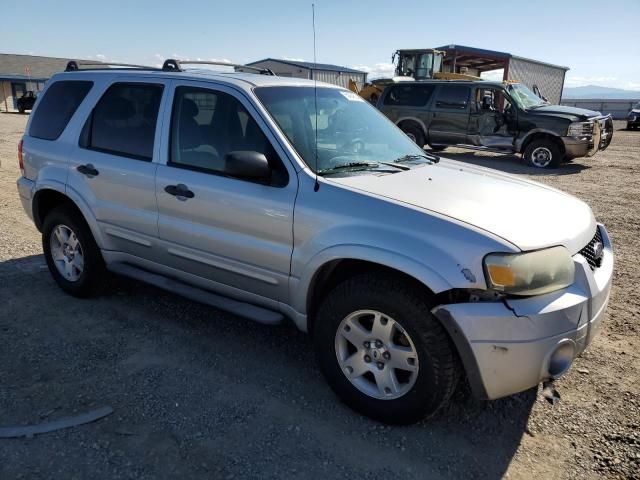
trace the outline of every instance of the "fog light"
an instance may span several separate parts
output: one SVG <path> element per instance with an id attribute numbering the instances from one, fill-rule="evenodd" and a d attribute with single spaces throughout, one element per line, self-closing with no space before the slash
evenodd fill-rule
<path id="1" fill-rule="evenodd" d="M 561 377 L 570 367 L 573 361 L 575 354 L 575 344 L 571 341 L 567 341 L 557 346 L 551 355 L 549 360 L 548 373 L 550 377 L 555 379 Z"/>

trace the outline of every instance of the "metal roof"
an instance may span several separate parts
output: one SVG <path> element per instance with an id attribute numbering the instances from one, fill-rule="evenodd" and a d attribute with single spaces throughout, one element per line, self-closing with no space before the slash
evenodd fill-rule
<path id="1" fill-rule="evenodd" d="M 10 76 L 14 75 L 35 78 L 46 79 L 52 76 L 53 74 L 64 70 L 69 59 L 63 58 L 49 57 L 29 55 L 13 54 L 0 53 L 0 76 Z M 26 68 L 30 71 L 27 74 Z"/>
<path id="2" fill-rule="evenodd" d="M 36 77 L 24 75 L 16 75 L 6 74 L 0 73 L 0 81 L 29 81 L 33 82 L 34 81 L 46 81 L 48 78 L 40 77 Z"/>
<path id="3" fill-rule="evenodd" d="M 245 64 L 248 66 L 252 66 L 260 63 L 269 61 L 276 62 L 299 67 L 310 70 L 322 70 L 349 73 L 366 74 L 367 72 L 336 65 L 310 62 L 269 58 L 263 59 Z"/>
<path id="4" fill-rule="evenodd" d="M 479 68 L 483 71 L 487 71 L 496 68 L 502 68 L 501 62 L 507 61 L 511 58 L 565 70 L 569 70 L 569 67 L 552 64 L 536 60 L 518 56 L 505 52 L 496 51 L 461 45 L 451 44 L 435 48 L 447 52 L 447 57 L 455 51 L 457 59 L 456 62 L 459 65 L 464 65 L 464 59 L 460 64 L 461 57 L 471 57 L 480 60 L 486 60 L 483 64 L 469 64 L 475 68 Z"/>

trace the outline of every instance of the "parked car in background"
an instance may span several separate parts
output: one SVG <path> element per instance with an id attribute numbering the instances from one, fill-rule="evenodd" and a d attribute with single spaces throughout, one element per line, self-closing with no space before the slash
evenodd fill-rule
<path id="1" fill-rule="evenodd" d="M 452 145 L 512 153 L 520 153 L 531 166 L 541 168 L 555 168 L 564 160 L 593 155 L 599 150 L 607 149 L 613 135 L 613 122 L 610 115 L 602 115 L 598 112 L 571 107 L 549 104 L 522 84 L 482 81 L 431 81 L 397 83 L 387 87 L 378 102 L 377 107 L 421 147 L 427 144 L 434 150 L 438 151 Z"/>
<path id="2" fill-rule="evenodd" d="M 312 335 L 315 354 L 328 383 L 346 404 L 371 417 L 390 423 L 407 423 L 437 412 L 451 397 L 460 379 L 465 378 L 478 398 L 493 399 L 519 392 L 563 375 L 596 335 L 608 303 L 613 271 L 613 251 L 607 232 L 584 202 L 557 190 L 505 174 L 442 159 L 423 151 L 370 104 L 347 89 L 300 79 L 253 74 L 182 71 L 174 61 L 163 69 L 72 71 L 53 76 L 30 119 L 18 150 L 21 175 L 17 183 L 22 205 L 41 233 L 46 263 L 56 283 L 71 296 L 86 297 L 98 293 L 107 269 L 264 323 L 277 324 L 285 318 Z M 459 91 L 434 95 L 448 106 L 459 105 Z"/>
<path id="3" fill-rule="evenodd" d="M 627 122 L 627 129 L 634 129 L 640 127 L 640 102 L 637 102 L 628 113 Z"/>
<path id="4" fill-rule="evenodd" d="M 33 107 L 37 98 L 36 94 L 32 91 L 26 91 L 24 95 L 17 100 L 17 106 L 20 113 L 24 113 L 27 110 L 32 110 Z"/>

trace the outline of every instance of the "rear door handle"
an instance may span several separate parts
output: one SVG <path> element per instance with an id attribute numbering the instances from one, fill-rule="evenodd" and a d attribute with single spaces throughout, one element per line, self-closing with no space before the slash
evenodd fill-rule
<path id="1" fill-rule="evenodd" d="M 165 192 L 173 196 L 174 196 L 180 200 L 184 200 L 189 199 L 194 197 L 196 195 L 190 190 L 189 190 L 187 186 L 183 184 L 178 184 L 176 185 L 169 185 L 164 188 Z"/>
<path id="2" fill-rule="evenodd" d="M 94 177 L 100 174 L 99 173 L 99 172 L 91 163 L 84 165 L 79 165 L 76 169 L 77 171 L 90 178 Z"/>

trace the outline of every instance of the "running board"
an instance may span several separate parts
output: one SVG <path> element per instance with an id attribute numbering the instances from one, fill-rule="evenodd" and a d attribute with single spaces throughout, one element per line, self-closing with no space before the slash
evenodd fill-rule
<path id="1" fill-rule="evenodd" d="M 268 325 L 279 325 L 285 318 L 281 313 L 215 294 L 170 278 L 160 275 L 123 263 L 114 263 L 107 266 L 110 271 L 141 281 L 201 303 L 206 304 L 251 320 Z"/>
<path id="2" fill-rule="evenodd" d="M 514 150 L 493 148 L 488 147 L 469 145 L 461 144 L 457 144 L 453 147 L 471 150 L 490 152 L 494 153 L 507 154 L 515 154 Z"/>

